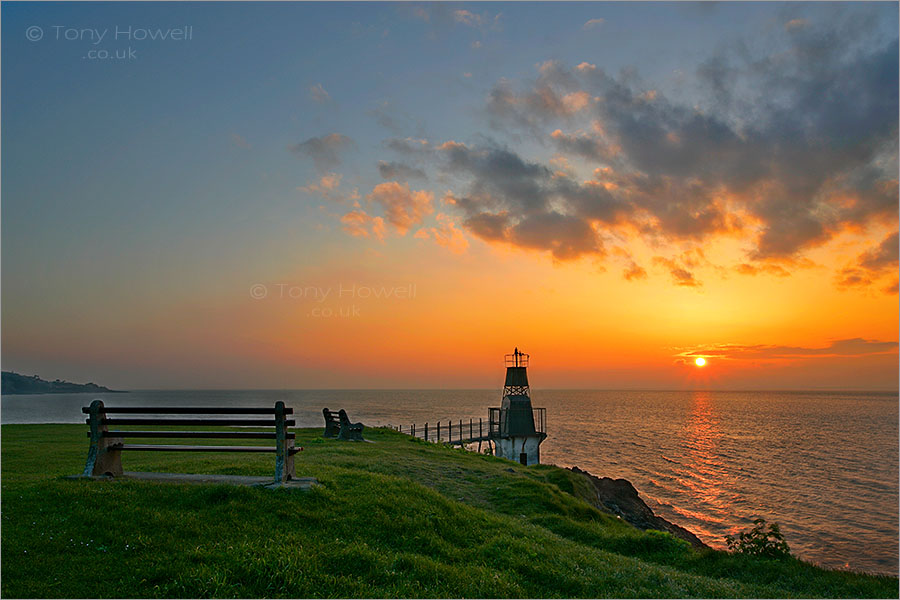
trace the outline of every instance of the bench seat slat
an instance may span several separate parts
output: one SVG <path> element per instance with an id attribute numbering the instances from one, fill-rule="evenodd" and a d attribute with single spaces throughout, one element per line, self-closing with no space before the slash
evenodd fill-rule
<path id="1" fill-rule="evenodd" d="M 258 446 L 233 446 L 177 445 L 155 445 L 133 444 L 116 444 L 111 447 L 122 450 L 160 451 L 191 452 L 276 452 L 276 447 Z M 293 453 L 299 452 L 299 448 L 288 449 Z"/>
<path id="2" fill-rule="evenodd" d="M 156 414 L 248 414 L 271 415 L 275 415 L 275 409 L 263 407 L 257 408 L 225 408 L 203 407 L 105 407 L 104 412 L 109 413 Z M 285 407 L 284 414 L 293 414 L 293 408 Z M 90 411 L 89 407 L 83 407 L 82 412 L 88 415 Z"/>
<path id="3" fill-rule="evenodd" d="M 173 425 L 184 426 L 188 425 L 199 426 L 269 426 L 273 427 L 277 424 L 275 420 L 251 419 L 158 419 L 151 418 L 147 419 L 141 418 L 103 418 L 100 423 L 107 425 Z M 295 426 L 295 420 L 291 419 L 285 419 L 285 426 Z M 85 421 L 90 424 L 90 418 Z"/>
<path id="4" fill-rule="evenodd" d="M 103 437 L 118 438 L 193 438 L 220 439 L 276 439 L 276 432 L 237 432 L 229 431 L 225 432 L 207 431 L 107 431 L 102 433 Z M 286 435 L 286 439 L 296 439 L 296 434 L 289 431 Z M 89 431 L 86 435 L 90 436 Z"/>

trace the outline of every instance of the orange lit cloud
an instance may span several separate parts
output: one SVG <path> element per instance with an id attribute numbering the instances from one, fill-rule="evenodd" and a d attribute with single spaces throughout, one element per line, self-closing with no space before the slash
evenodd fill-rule
<path id="1" fill-rule="evenodd" d="M 410 228 L 421 223 L 424 217 L 433 212 L 433 193 L 429 191 L 411 191 L 408 183 L 401 184 L 395 181 L 377 184 L 372 192 L 366 196 L 367 200 L 381 205 L 385 212 L 385 219 L 388 223 L 392 224 L 400 235 L 405 235 Z"/>
<path id="2" fill-rule="evenodd" d="M 898 342 L 870 340 L 859 338 L 852 338 L 834 341 L 823 347 L 797 347 L 793 346 L 720 344 L 708 346 L 700 346 L 681 352 L 675 356 L 690 360 L 699 356 L 733 360 L 777 359 L 797 359 L 821 357 L 841 357 L 864 356 L 897 352 Z"/>
<path id="3" fill-rule="evenodd" d="M 340 219 L 345 232 L 355 237 L 370 237 L 370 234 L 382 242 L 386 235 L 386 227 L 383 217 L 374 217 L 361 210 L 354 210 L 343 215 Z"/>
<path id="4" fill-rule="evenodd" d="M 426 239 L 433 238 L 436 244 L 446 248 L 455 254 L 461 254 L 468 248 L 469 243 L 462 231 L 457 228 L 452 217 L 443 213 L 438 213 L 435 218 L 439 226 L 420 229 L 414 236 L 419 239 Z"/>

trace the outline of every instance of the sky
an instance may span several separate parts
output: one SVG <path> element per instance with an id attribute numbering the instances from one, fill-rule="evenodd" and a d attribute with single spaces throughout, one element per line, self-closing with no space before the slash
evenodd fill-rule
<path id="1" fill-rule="evenodd" d="M 531 354 L 531 385 L 544 388 L 897 390 L 898 378 L 898 3 L 2 3 L 2 366 L 5 370 L 127 389 L 214 388 L 488 388 L 502 385 L 504 355 L 517 347 Z"/>

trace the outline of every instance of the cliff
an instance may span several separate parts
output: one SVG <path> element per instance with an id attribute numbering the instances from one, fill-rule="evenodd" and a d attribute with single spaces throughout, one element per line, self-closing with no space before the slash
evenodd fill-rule
<path id="1" fill-rule="evenodd" d="M 618 516 L 635 527 L 644 530 L 650 529 L 668 532 L 675 536 L 688 542 L 696 548 L 709 548 L 697 536 L 688 530 L 663 518 L 656 515 L 639 496 L 637 491 L 631 483 L 624 479 L 612 479 L 608 477 L 598 477 L 577 467 L 573 467 L 568 470 L 586 477 L 590 481 L 596 494 L 596 501 L 591 503 L 601 510 Z"/>
<path id="2" fill-rule="evenodd" d="M 31 394 L 78 393 L 122 393 L 119 391 L 110 389 L 93 383 L 79 384 L 60 380 L 50 381 L 43 380 L 36 375 L 32 376 L 25 376 L 14 372 L 2 371 L 2 388 L 0 392 L 4 395 Z"/>

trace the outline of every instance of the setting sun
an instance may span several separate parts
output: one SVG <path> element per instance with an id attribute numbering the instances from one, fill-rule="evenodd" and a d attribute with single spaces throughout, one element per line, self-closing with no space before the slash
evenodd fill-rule
<path id="1" fill-rule="evenodd" d="M 706 359 L 702 357 L 696 357 L 695 362 L 696 366 L 700 367 L 704 367 L 706 364 Z"/>

